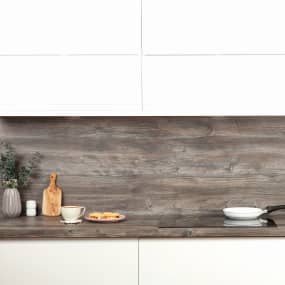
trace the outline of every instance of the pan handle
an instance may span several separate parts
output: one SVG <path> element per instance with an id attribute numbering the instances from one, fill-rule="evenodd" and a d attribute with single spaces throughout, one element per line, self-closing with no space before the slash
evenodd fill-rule
<path id="1" fill-rule="evenodd" d="M 277 206 L 267 206 L 265 209 L 266 213 L 271 213 L 271 212 L 283 209 L 285 209 L 285 205 L 279 205 Z"/>

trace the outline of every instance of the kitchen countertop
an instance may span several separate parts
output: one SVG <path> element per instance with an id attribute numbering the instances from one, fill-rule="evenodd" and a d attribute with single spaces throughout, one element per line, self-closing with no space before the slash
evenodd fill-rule
<path id="1" fill-rule="evenodd" d="M 173 220 L 173 216 L 129 216 L 127 220 L 120 223 L 106 224 L 91 223 L 86 221 L 76 225 L 65 225 L 60 222 L 60 217 L 45 217 L 41 216 L 35 217 L 22 217 L 11 219 L 0 217 L 0 239 L 71 239 L 76 238 L 80 239 L 105 238 L 191 238 L 230 237 L 285 237 L 285 215 L 276 215 L 272 216 L 277 226 L 275 227 L 256 227 L 252 228 L 244 227 L 225 227 L 217 223 L 210 226 L 212 217 L 208 216 L 210 225 L 204 226 L 207 216 L 191 216 L 181 216 L 180 219 L 194 221 L 189 223 L 189 227 L 178 225 L 178 228 L 159 227 L 162 217 L 164 221 L 169 217 L 169 221 Z M 177 215 L 174 219 L 177 220 Z M 218 219 L 223 218 L 219 216 Z"/>

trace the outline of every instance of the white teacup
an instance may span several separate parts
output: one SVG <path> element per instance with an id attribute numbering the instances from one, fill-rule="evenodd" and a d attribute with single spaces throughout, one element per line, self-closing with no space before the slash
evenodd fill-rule
<path id="1" fill-rule="evenodd" d="M 61 209 L 61 214 L 64 220 L 67 221 L 74 221 L 80 219 L 84 214 L 86 209 L 85 207 L 77 206 L 62 206 Z"/>

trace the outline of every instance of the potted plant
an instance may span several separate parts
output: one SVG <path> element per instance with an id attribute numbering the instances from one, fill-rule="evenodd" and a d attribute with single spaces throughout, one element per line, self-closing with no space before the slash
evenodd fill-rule
<path id="1" fill-rule="evenodd" d="M 40 157 L 40 153 L 35 153 L 32 158 L 27 165 L 20 165 L 15 152 L 11 145 L 7 143 L 1 143 L 2 147 L 4 147 L 4 151 L 1 153 L 0 160 L 0 179 L 1 185 L 5 188 L 2 201 L 2 207 L 3 215 L 7 217 L 17 217 L 21 215 L 22 208 L 20 194 L 17 187 L 25 187 L 28 183 L 34 169 L 39 161 Z"/>

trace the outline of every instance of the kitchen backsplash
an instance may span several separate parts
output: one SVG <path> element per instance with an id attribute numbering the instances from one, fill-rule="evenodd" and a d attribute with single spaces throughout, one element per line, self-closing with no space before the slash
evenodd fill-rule
<path id="1" fill-rule="evenodd" d="M 0 139 L 11 143 L 19 154 L 27 158 L 34 152 L 40 152 L 43 157 L 36 176 L 28 188 L 20 190 L 23 200 L 34 199 L 41 203 L 42 191 L 48 184 L 50 173 L 55 170 L 58 174 L 58 185 L 62 188 L 64 195 L 64 204 L 75 205 L 86 205 L 89 210 L 116 210 L 127 213 L 146 214 L 153 214 L 201 212 L 221 209 L 230 201 L 238 199 L 245 201 L 255 199 L 260 206 L 285 203 L 285 117 L 128 117 L 58 118 L 17 117 L 13 118 L 0 118 Z"/>

